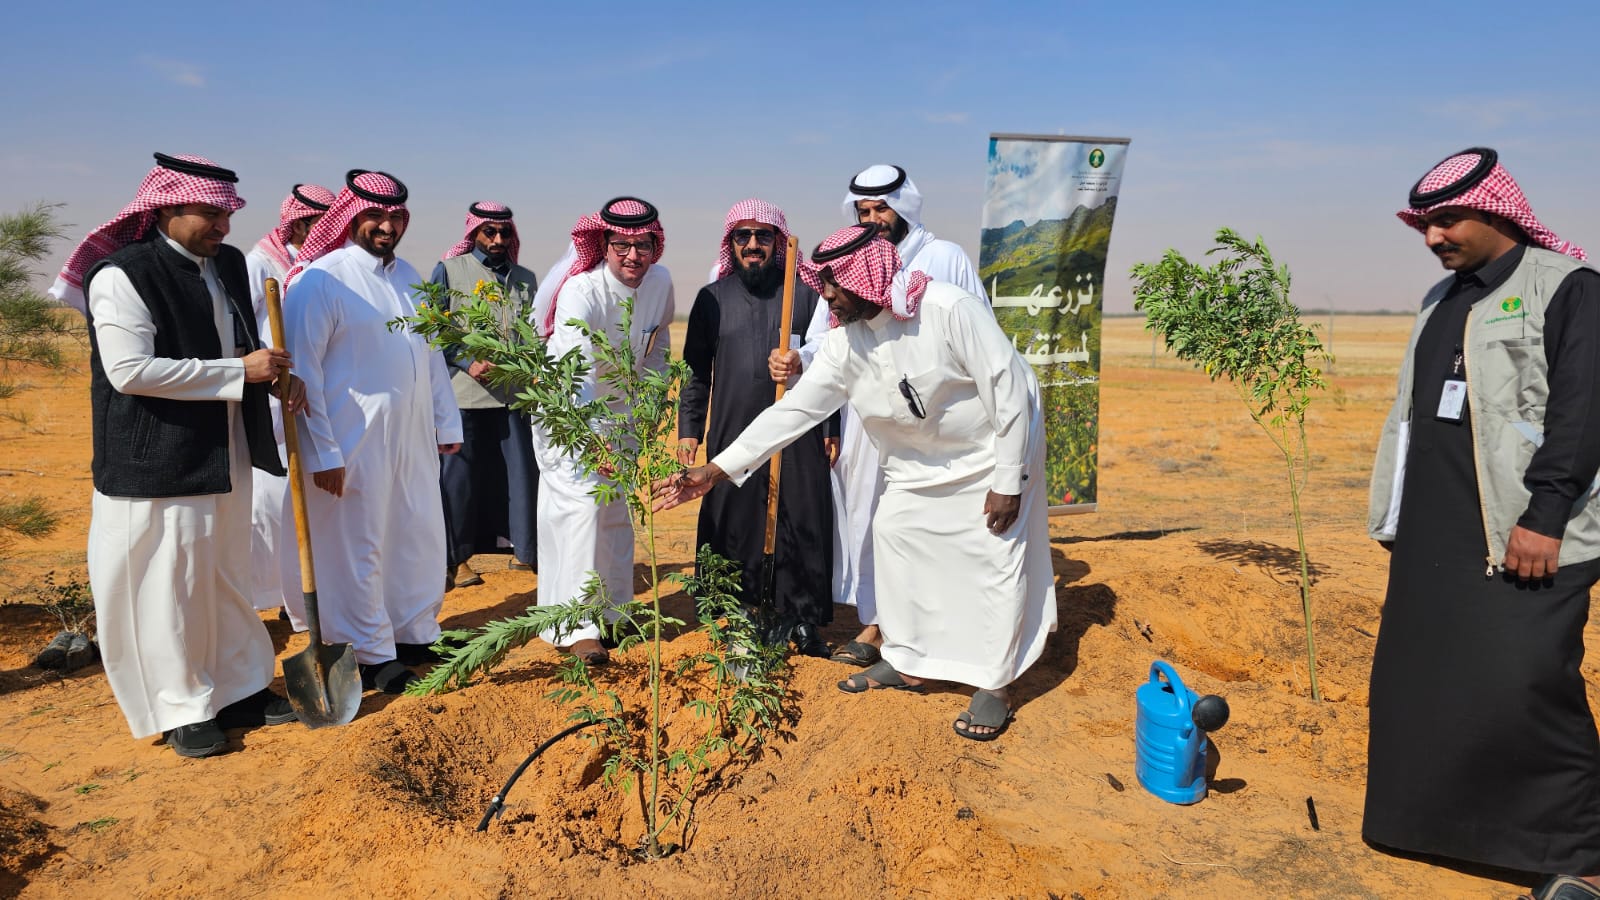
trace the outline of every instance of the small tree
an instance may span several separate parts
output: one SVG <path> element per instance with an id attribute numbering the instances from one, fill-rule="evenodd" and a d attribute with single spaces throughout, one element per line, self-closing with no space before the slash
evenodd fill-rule
<path id="1" fill-rule="evenodd" d="M 1284 457 L 1300 561 L 1300 581 L 1311 697 L 1319 701 L 1308 560 L 1300 500 L 1310 469 L 1304 416 L 1314 394 L 1327 386 L 1321 367 L 1329 358 L 1312 325 L 1300 323 L 1297 308 L 1291 301 L 1289 268 L 1276 265 L 1264 241 L 1250 242 L 1226 227 L 1216 233 L 1217 244 L 1207 255 L 1221 254 L 1221 259 L 1208 269 L 1169 249 L 1159 262 L 1134 265 L 1135 308 L 1147 314 L 1146 328 L 1160 334 L 1176 357 L 1196 364 L 1214 381 L 1222 377 L 1232 382 L 1251 415 Z"/>
<path id="2" fill-rule="evenodd" d="M 649 709 L 631 711 L 618 693 L 597 683 L 582 660 L 570 658 L 550 699 L 563 704 L 578 704 L 571 719 L 601 727 L 588 735 L 609 752 L 604 763 L 604 781 L 630 793 L 637 777 L 646 828 L 639 851 L 648 858 L 664 857 L 675 849 L 660 838 L 676 821 L 688 828 L 696 783 L 721 754 L 746 755 L 779 725 L 783 689 L 773 677 L 781 664 L 780 650 L 760 645 L 754 626 L 737 600 L 738 576 L 734 565 L 701 547 L 694 576 L 669 575 L 696 601 L 697 629 L 706 633 L 711 649 L 683 658 L 669 674 L 686 682 L 687 704 L 707 725 L 696 741 L 666 750 L 662 650 L 664 628 L 685 626 L 685 621 L 661 613 L 662 585 L 650 493 L 651 482 L 679 470 L 668 439 L 675 424 L 677 392 L 689 372 L 683 360 L 672 360 L 666 372 L 637 372 L 633 344 L 575 321 L 591 343 L 595 360 L 607 364 L 600 397 L 585 403 L 575 401 L 576 387 L 593 369 L 576 349 L 556 359 L 531 325 L 517 314 L 505 328 L 496 309 L 507 301 L 496 284 L 480 281 L 472 296 L 425 284 L 429 298 L 405 324 L 440 348 L 449 347 L 491 364 L 490 383 L 515 393 L 511 406 L 524 412 L 587 473 L 608 473 L 595 490 L 596 502 L 625 502 L 645 541 L 649 572 L 649 600 L 611 597 L 599 575 L 592 571 L 581 596 L 567 604 L 529 608 L 523 615 L 488 624 L 478 632 L 452 632 L 444 638 L 466 643 L 458 648 L 437 647 L 447 658 L 410 690 L 423 695 L 462 686 L 544 631 L 567 633 L 594 621 L 625 652 L 641 644 L 647 646 Z M 633 299 L 625 300 L 619 334 L 630 334 Z M 606 401 L 626 397 L 629 409 L 619 414 Z"/>
<path id="3" fill-rule="evenodd" d="M 36 291 L 32 285 L 39 274 L 32 267 L 48 255 L 51 242 L 64 236 L 62 224 L 56 220 L 57 205 L 40 203 L 28 210 L 0 216 L 0 401 L 12 400 L 24 386 L 18 379 L 19 371 L 35 367 L 56 371 L 64 367 L 61 351 L 61 341 L 72 333 L 73 315 Z M 16 536 L 35 538 L 52 533 L 59 519 L 40 497 L 0 500 L 0 551 Z M 7 416 L 24 422 L 27 417 L 8 411 Z"/>

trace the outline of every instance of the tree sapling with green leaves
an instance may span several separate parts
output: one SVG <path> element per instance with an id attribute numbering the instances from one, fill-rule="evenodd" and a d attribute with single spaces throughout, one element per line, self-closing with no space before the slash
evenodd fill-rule
<path id="1" fill-rule="evenodd" d="M 1322 368 L 1329 358 L 1312 325 L 1300 322 L 1298 309 L 1290 300 L 1290 271 L 1276 264 L 1263 240 L 1252 243 L 1226 227 L 1216 233 L 1217 245 L 1206 255 L 1220 255 L 1219 261 L 1208 269 L 1170 248 L 1159 262 L 1136 264 L 1131 271 L 1135 282 L 1135 308 L 1146 314 L 1146 328 L 1161 335 L 1170 351 L 1200 367 L 1213 381 L 1226 377 L 1285 461 L 1300 562 L 1300 583 L 1311 697 L 1320 702 L 1310 593 L 1310 576 L 1300 498 L 1310 472 L 1305 416 L 1314 395 L 1327 387 Z"/>
<path id="2" fill-rule="evenodd" d="M 666 371 L 641 370 L 630 340 L 633 298 L 626 299 L 616 335 L 576 322 L 592 347 L 593 362 L 576 349 L 557 358 L 525 317 L 516 314 L 505 327 L 495 307 L 508 302 L 497 284 L 480 281 L 470 296 L 438 285 L 418 285 L 428 298 L 404 324 L 440 347 L 489 363 L 489 383 L 513 397 L 511 407 L 524 412 L 587 474 L 604 473 L 595 491 L 596 502 L 624 502 L 641 533 L 648 558 L 649 598 L 611 597 L 598 573 L 591 572 L 581 596 L 566 604 L 531 607 L 522 615 L 491 623 L 476 631 L 448 632 L 438 647 L 445 660 L 409 690 L 415 694 L 435 693 L 464 686 L 542 632 L 568 633 L 592 621 L 625 653 L 642 644 L 647 652 L 649 701 L 647 710 L 630 709 L 618 692 L 596 681 L 582 659 L 570 657 L 550 700 L 575 706 L 571 719 L 598 727 L 586 733 L 605 750 L 604 779 L 629 794 L 637 782 L 646 831 L 640 842 L 640 855 L 656 859 L 676 849 L 661 836 L 677 822 L 687 832 L 700 779 L 721 757 L 747 755 L 781 724 L 780 651 L 763 646 L 737 598 L 737 567 L 702 547 L 693 576 L 661 575 L 649 490 L 653 481 L 679 470 L 671 442 L 678 390 L 689 372 L 683 360 L 670 360 Z M 708 648 L 665 668 L 662 657 L 664 629 L 686 627 L 686 622 L 661 612 L 662 582 L 677 582 L 696 602 L 697 631 L 705 633 Z M 663 685 L 668 678 L 705 727 L 689 739 L 667 740 Z M 599 363 L 600 396 L 579 403 L 577 389 Z M 628 401 L 620 414 L 608 401 L 618 396 Z"/>

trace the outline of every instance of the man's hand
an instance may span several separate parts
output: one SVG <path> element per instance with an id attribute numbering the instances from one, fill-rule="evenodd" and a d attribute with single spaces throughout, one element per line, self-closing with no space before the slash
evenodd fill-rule
<path id="1" fill-rule="evenodd" d="M 791 379 L 799 376 L 802 370 L 802 366 L 799 353 L 795 350 L 786 350 L 775 348 L 769 354 L 769 375 L 774 382 L 787 385 Z"/>
<path id="2" fill-rule="evenodd" d="M 291 357 L 287 350 L 279 348 L 264 348 L 252 352 L 243 357 L 246 383 L 273 382 L 290 369 Z"/>
<path id="3" fill-rule="evenodd" d="M 305 408 L 306 389 L 304 383 L 297 377 L 290 374 L 283 374 L 274 385 L 273 394 L 279 397 L 282 402 L 284 411 L 286 415 L 296 414 Z M 282 390 L 282 386 L 287 378 L 288 388 L 286 395 Z"/>
<path id="4" fill-rule="evenodd" d="M 438 452 L 442 455 L 453 455 L 458 453 L 462 445 L 458 442 L 454 443 L 447 443 L 437 444 Z"/>
<path id="5" fill-rule="evenodd" d="M 344 466 L 312 473 L 312 479 L 315 486 L 337 497 L 342 497 L 344 490 L 344 479 L 345 471 Z"/>
<path id="6" fill-rule="evenodd" d="M 688 467 L 693 465 L 697 456 L 700 443 L 698 439 L 684 437 L 679 439 L 676 454 L 677 461 L 683 466 Z"/>
<path id="7" fill-rule="evenodd" d="M 991 490 L 987 494 L 983 510 L 987 520 L 987 525 L 991 533 L 998 535 L 1004 533 L 1016 522 L 1020 509 L 1020 495 L 999 494 Z"/>
<path id="8" fill-rule="evenodd" d="M 480 383 L 486 383 L 488 380 L 488 373 L 493 369 L 493 365 L 486 361 L 478 360 L 472 362 L 466 370 L 469 376 Z"/>
<path id="9" fill-rule="evenodd" d="M 841 442 L 840 437 L 828 437 L 824 439 L 824 446 L 825 452 L 830 468 L 834 467 L 838 460 L 840 452 Z"/>
<path id="10" fill-rule="evenodd" d="M 1541 580 L 1553 576 L 1557 571 L 1561 540 L 1543 535 L 1516 525 L 1508 537 L 1503 567 L 1506 572 L 1515 573 L 1519 581 Z"/>
<path id="11" fill-rule="evenodd" d="M 698 498 L 706 494 L 715 483 L 726 478 L 726 473 L 713 463 L 701 467 L 691 468 L 655 481 L 652 485 L 654 501 L 652 509 L 658 511 L 669 509 Z"/>

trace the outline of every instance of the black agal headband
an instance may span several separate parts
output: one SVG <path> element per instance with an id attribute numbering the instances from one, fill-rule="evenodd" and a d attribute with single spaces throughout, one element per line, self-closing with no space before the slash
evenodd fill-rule
<path id="1" fill-rule="evenodd" d="M 863 185 L 856 179 L 852 179 L 850 186 L 850 193 L 867 196 L 880 196 L 892 193 L 900 189 L 907 179 L 907 172 L 895 164 L 896 177 L 885 185 Z"/>
<path id="2" fill-rule="evenodd" d="M 636 197 L 625 196 L 615 198 L 605 203 L 600 212 L 600 217 L 605 224 L 619 228 L 642 228 L 658 220 L 658 209 L 648 202 Z M 626 201 L 632 201 L 644 207 L 644 212 L 632 215 L 623 214 L 612 211 L 612 206 Z"/>
<path id="3" fill-rule="evenodd" d="M 824 264 L 849 255 L 864 247 L 880 234 L 876 225 L 864 224 L 849 226 L 858 229 L 859 234 L 836 247 L 826 250 L 819 244 L 812 254 L 812 263 L 816 265 Z"/>
<path id="4" fill-rule="evenodd" d="M 385 172 L 369 170 L 352 169 L 346 173 L 346 186 L 354 195 L 367 201 L 383 205 L 404 205 L 408 198 L 408 189 L 398 178 Z M 356 184 L 356 178 L 364 174 L 375 174 L 390 179 L 395 185 L 397 189 L 396 193 L 391 195 L 365 189 Z"/>
<path id="5" fill-rule="evenodd" d="M 152 155 L 159 167 L 178 173 L 234 184 L 239 180 L 237 174 L 231 170 L 216 166 L 188 161 L 157 152 Z"/>
<path id="6" fill-rule="evenodd" d="M 1494 168 L 1498 161 L 1498 153 L 1491 148 L 1475 147 L 1451 155 L 1429 169 L 1416 183 L 1410 191 L 1409 198 L 1412 209 L 1423 210 L 1466 193 L 1483 181 Z M 1452 183 L 1429 191 L 1421 190 L 1422 185 L 1434 171 L 1450 159 L 1475 154 L 1480 158 L 1468 172 Z"/>
<path id="7" fill-rule="evenodd" d="M 473 203 L 469 208 L 469 214 L 478 217 L 489 220 L 502 221 L 507 221 L 513 219 L 513 213 L 511 209 L 495 210 L 481 208 L 477 203 Z"/>
<path id="8" fill-rule="evenodd" d="M 297 201 L 312 209 L 325 212 L 330 208 L 330 205 L 311 198 L 302 193 L 300 189 L 304 186 L 304 183 L 297 183 L 292 188 L 291 193 Z"/>

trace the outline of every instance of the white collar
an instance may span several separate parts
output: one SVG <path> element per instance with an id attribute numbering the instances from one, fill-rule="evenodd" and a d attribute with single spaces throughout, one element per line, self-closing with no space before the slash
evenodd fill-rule
<path id="1" fill-rule="evenodd" d="M 348 238 L 341 249 L 350 250 L 357 260 L 363 264 L 369 270 L 376 274 L 391 274 L 394 270 L 399 256 L 386 263 L 379 257 L 371 253 Z"/>

